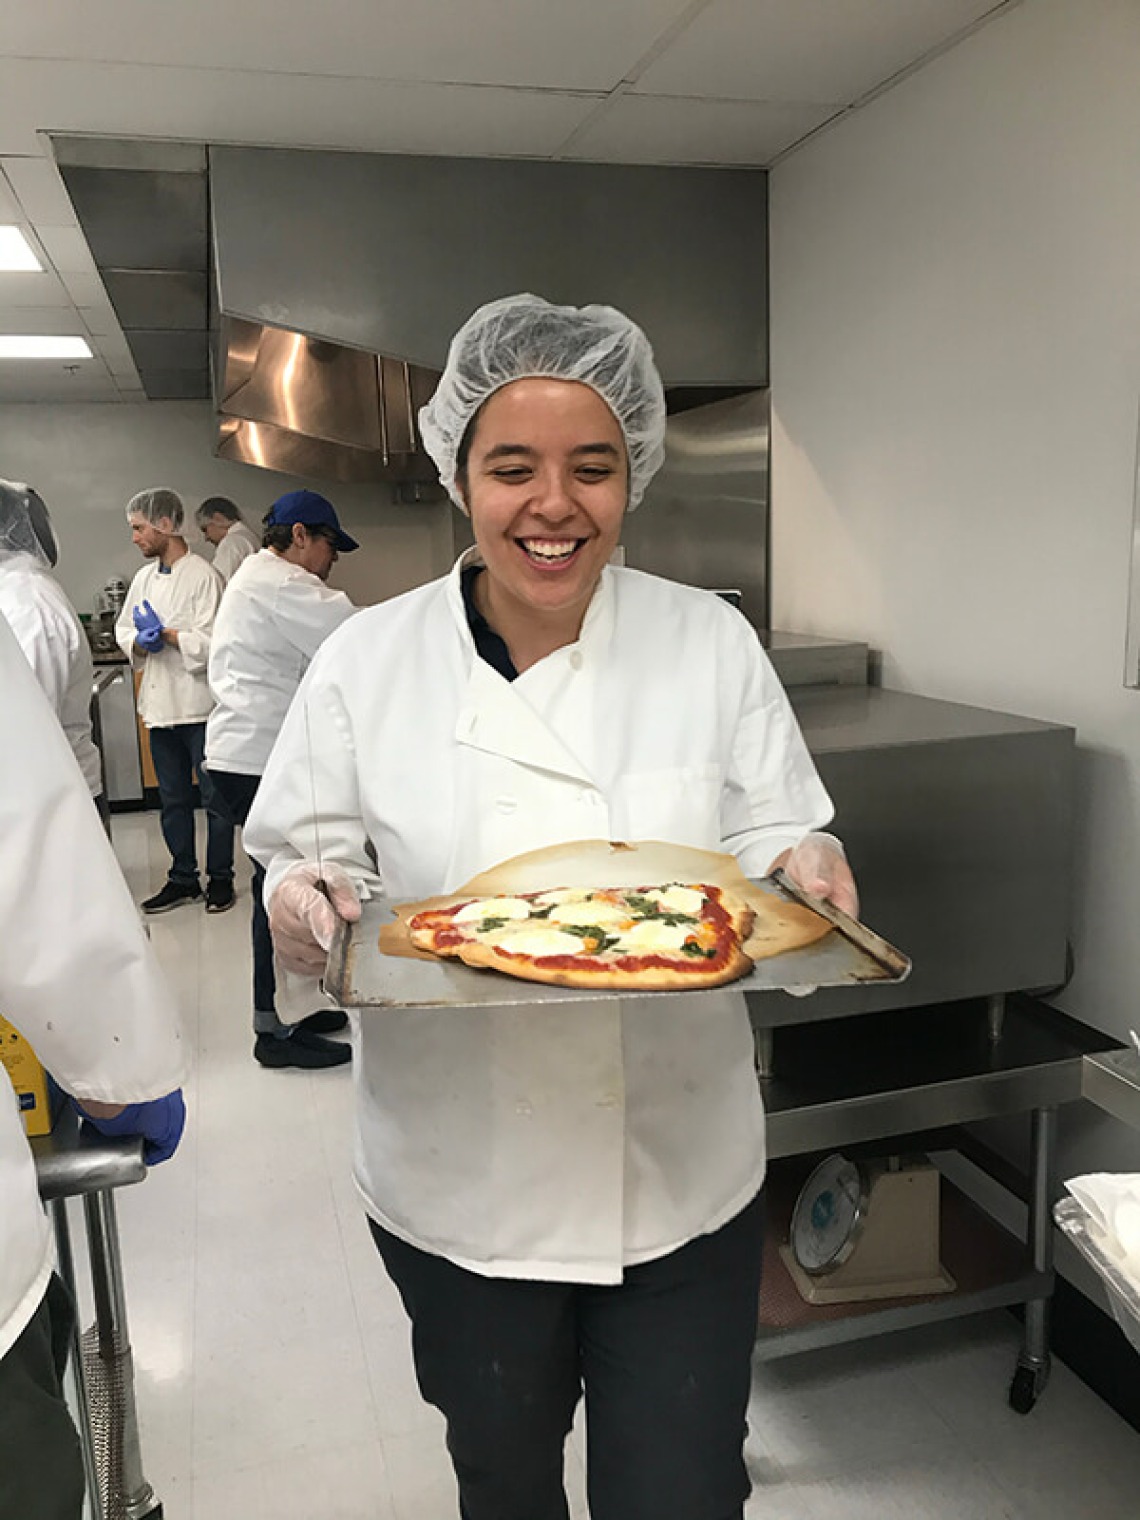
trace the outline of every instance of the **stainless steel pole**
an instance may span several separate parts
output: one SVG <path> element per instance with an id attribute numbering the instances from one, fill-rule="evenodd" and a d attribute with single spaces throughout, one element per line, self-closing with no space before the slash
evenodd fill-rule
<path id="1" fill-rule="evenodd" d="M 76 1312 L 70 1337 L 70 1368 L 89 1507 L 92 1517 L 100 1517 L 105 1512 L 94 1451 L 90 1405 L 84 1372 L 78 1324 L 78 1298 L 66 1198 L 60 1197 L 52 1200 L 49 1206 L 54 1231 L 58 1271 L 71 1296 Z"/>
<path id="2" fill-rule="evenodd" d="M 127 1520 L 140 1520 L 160 1507 L 153 1490 L 143 1475 L 134 1389 L 133 1364 L 129 1338 L 115 1205 L 112 1189 L 84 1195 L 84 1203 L 100 1359 L 106 1364 L 108 1385 L 117 1401 L 116 1415 L 121 1433 L 121 1492 Z"/>

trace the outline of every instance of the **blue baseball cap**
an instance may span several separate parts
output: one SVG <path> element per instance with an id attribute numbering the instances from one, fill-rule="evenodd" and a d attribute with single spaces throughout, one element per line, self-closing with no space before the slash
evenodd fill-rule
<path id="1" fill-rule="evenodd" d="M 339 552 L 351 552 L 359 547 L 358 542 L 342 530 L 334 507 L 328 500 L 316 492 L 306 489 L 301 489 L 287 493 L 274 502 L 263 521 L 266 526 L 288 526 L 300 524 L 309 528 L 325 526 L 335 532 L 335 546 Z"/>

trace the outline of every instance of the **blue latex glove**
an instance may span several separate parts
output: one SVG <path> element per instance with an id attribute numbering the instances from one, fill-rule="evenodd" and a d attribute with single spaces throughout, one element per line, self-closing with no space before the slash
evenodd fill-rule
<path id="1" fill-rule="evenodd" d="M 164 641 L 162 631 L 149 628 L 136 634 L 136 645 L 148 653 L 154 653 L 162 649 Z"/>
<path id="2" fill-rule="evenodd" d="M 161 618 L 154 610 L 149 601 L 144 599 L 141 610 L 137 605 L 133 608 L 132 615 L 137 634 L 137 641 L 142 648 L 148 652 L 156 652 L 162 645 L 162 634 L 164 626 Z"/>
<path id="3" fill-rule="evenodd" d="M 76 1106 L 82 1119 L 105 1137 L 140 1136 L 144 1139 L 144 1160 L 148 1166 L 160 1164 L 174 1154 L 183 1132 L 185 1121 L 185 1106 L 180 1089 L 164 1097 L 146 1102 L 127 1105 L 121 1113 L 112 1118 L 96 1118 L 88 1114 L 76 1099 Z"/>

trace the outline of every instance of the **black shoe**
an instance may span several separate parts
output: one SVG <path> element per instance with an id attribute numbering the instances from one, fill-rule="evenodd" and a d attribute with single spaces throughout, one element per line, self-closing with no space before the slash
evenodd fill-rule
<path id="1" fill-rule="evenodd" d="M 198 900 L 202 897 L 202 891 L 197 883 L 180 883 L 169 879 L 161 890 L 141 904 L 143 913 L 158 914 L 166 912 L 182 904 Z"/>
<path id="2" fill-rule="evenodd" d="M 262 1066 L 270 1068 L 293 1068 L 313 1070 L 335 1067 L 348 1063 L 351 1059 L 351 1047 L 346 1044 L 329 1040 L 309 1032 L 298 1026 L 288 1038 L 280 1038 L 272 1034 L 258 1034 L 255 1040 L 254 1057 Z"/>
<path id="3" fill-rule="evenodd" d="M 205 897 L 205 911 L 212 914 L 225 912 L 235 904 L 235 894 L 232 879 L 212 879 L 208 881 Z"/>
<path id="4" fill-rule="evenodd" d="M 301 1020 L 296 1027 L 315 1035 L 326 1035 L 336 1033 L 346 1029 L 348 1022 L 347 1014 L 341 1010 L 332 1008 L 318 1010 Z"/>

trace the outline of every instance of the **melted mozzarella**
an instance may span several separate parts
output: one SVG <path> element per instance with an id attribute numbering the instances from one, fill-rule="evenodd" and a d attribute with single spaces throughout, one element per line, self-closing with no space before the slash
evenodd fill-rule
<path id="1" fill-rule="evenodd" d="M 628 922 L 633 915 L 625 906 L 604 900 L 580 900 L 555 904 L 552 908 L 547 921 L 553 923 L 566 923 L 601 927 Z"/>
<path id="2" fill-rule="evenodd" d="M 565 888 L 536 894 L 533 900 L 535 904 L 541 907 L 563 904 L 569 902 L 581 902 L 588 897 L 590 888 Z"/>
<path id="3" fill-rule="evenodd" d="M 674 952 L 680 950 L 686 939 L 692 935 L 695 926 L 691 924 L 671 924 L 646 918 L 621 934 L 619 944 L 615 948 L 617 953 L 633 953 Z"/>
<path id="4" fill-rule="evenodd" d="M 664 888 L 653 889 L 644 894 L 648 898 L 658 902 L 669 912 L 682 913 L 699 916 L 704 899 L 704 894 L 696 889 L 680 885 L 671 885 Z"/>
<path id="5" fill-rule="evenodd" d="M 529 918 L 531 909 L 529 904 L 521 898 L 503 897 L 478 900 L 468 904 L 457 912 L 454 916 L 455 923 L 468 923 L 489 918 L 495 918 L 513 920 L 523 920 Z"/>
<path id="6" fill-rule="evenodd" d="M 577 955 L 583 952 L 585 943 L 581 937 L 548 926 L 545 921 L 537 920 L 527 924 L 512 925 L 478 936 L 482 940 L 499 945 L 502 949 L 535 957 L 546 956 Z"/>

